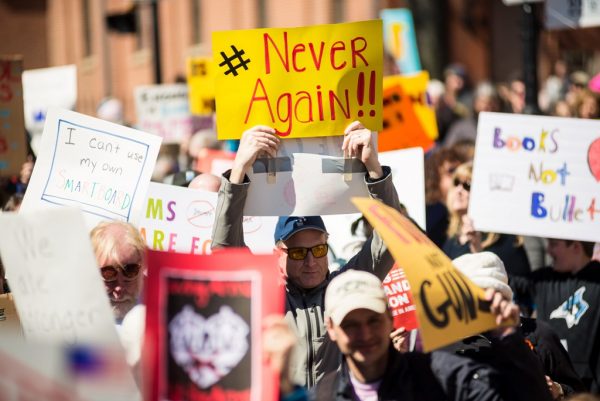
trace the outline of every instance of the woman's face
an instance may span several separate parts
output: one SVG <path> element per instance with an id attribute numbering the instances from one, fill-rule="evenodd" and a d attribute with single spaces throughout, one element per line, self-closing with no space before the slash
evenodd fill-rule
<path id="1" fill-rule="evenodd" d="M 442 199 L 446 199 L 448 195 L 448 192 L 452 186 L 452 179 L 454 172 L 456 168 L 460 163 L 456 161 L 444 161 L 439 168 L 439 175 L 440 179 L 439 183 L 440 191 Z"/>
<path id="2" fill-rule="evenodd" d="M 470 179 L 456 177 L 453 181 L 448 196 L 448 206 L 451 212 L 456 213 L 460 215 L 466 214 L 468 208 L 470 193 Z"/>

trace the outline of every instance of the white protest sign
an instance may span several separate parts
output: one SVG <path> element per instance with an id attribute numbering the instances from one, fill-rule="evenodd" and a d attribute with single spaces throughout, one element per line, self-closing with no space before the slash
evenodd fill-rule
<path id="1" fill-rule="evenodd" d="M 46 208 L 50 205 L 58 205 L 80 207 L 84 212 L 89 226 L 93 226 L 102 220 L 121 220 L 135 223 L 145 209 L 145 196 L 160 146 L 161 139 L 156 136 L 70 111 L 54 109 L 49 110 L 42 140 L 42 151 L 39 155 L 20 210 L 27 211 Z"/>
<path id="2" fill-rule="evenodd" d="M 77 70 L 75 64 L 55 67 L 29 70 L 24 71 L 22 75 L 24 110 L 25 126 L 32 136 L 32 146 L 37 155 L 42 150 L 39 144 L 39 138 L 44 128 L 47 111 L 50 107 L 59 107 L 64 109 L 75 110 L 77 98 Z"/>
<path id="3" fill-rule="evenodd" d="M 333 137 L 282 139 L 276 159 L 261 158 L 256 161 L 248 175 L 251 181 L 243 215 L 256 216 L 271 216 L 341 214 L 355 212 L 355 208 L 350 201 L 351 196 L 368 196 L 365 181 L 365 168 L 357 159 L 344 160 L 341 153 L 342 136 Z M 275 172 L 275 182 L 271 183 L 267 179 L 269 169 Z M 351 179 L 346 181 L 344 171 L 349 172 Z"/>
<path id="4" fill-rule="evenodd" d="M 600 122 L 592 120 L 493 113 L 482 113 L 479 117 L 478 130 L 470 199 L 468 212 L 478 230 L 484 231 L 586 241 L 600 241 Z"/>
<path id="5" fill-rule="evenodd" d="M 3 362 L 0 366 L 0 400 L 5 401 L 19 401 L 28 400 L 51 401 L 135 401 L 140 399 L 139 392 L 132 392 L 131 374 L 128 367 L 122 363 L 123 356 L 121 349 L 92 346 L 83 346 L 73 347 L 55 344 L 44 344 L 33 341 L 26 341 L 21 337 L 4 333 L 0 344 L 0 358 Z"/>
<path id="6" fill-rule="evenodd" d="M 178 143 L 188 138 L 193 134 L 194 126 L 192 115 L 189 109 L 188 92 L 188 88 L 186 84 L 165 84 L 157 85 L 139 86 L 135 88 L 135 100 L 138 123 L 138 128 L 143 131 L 156 134 L 162 137 L 165 143 Z"/>
<path id="7" fill-rule="evenodd" d="M 157 183 L 150 183 L 147 197 L 145 213 L 139 225 L 140 231 L 150 249 L 165 251 L 194 254 L 209 254 L 218 194 L 198 189 L 192 189 Z M 274 241 L 273 236 L 277 217 L 244 217 L 244 236 L 246 244 L 255 253 L 271 253 L 274 247 Z"/>
<path id="8" fill-rule="evenodd" d="M 424 160 L 422 147 L 405 149 L 379 153 L 379 159 L 382 165 L 390 166 L 392 173 L 392 179 L 401 203 L 406 207 L 411 218 L 413 218 L 421 228 L 425 228 Z M 359 233 L 354 236 L 351 235 L 351 225 L 362 215 L 359 213 L 323 216 L 328 231 L 330 235 L 328 241 L 337 258 L 348 260 L 358 251 L 366 238 Z"/>
<path id="9" fill-rule="evenodd" d="M 107 350 L 119 351 L 119 357 L 110 362 L 113 369 L 122 371 L 119 391 L 121 397 L 109 399 L 129 400 L 139 399 L 139 393 L 126 362 L 116 330 L 114 316 L 99 272 L 81 211 L 73 208 L 61 208 L 30 213 L 5 213 L 0 216 L 0 224 L 5 235 L 0 236 L 0 251 L 14 298 L 24 334 L 27 340 L 54 345 L 95 345 Z"/>
<path id="10" fill-rule="evenodd" d="M 546 24 L 546 29 L 569 29 L 591 27 L 596 26 L 600 26 L 600 0 L 579 0 L 575 1 L 555 0 L 546 0 L 545 8 Z"/>

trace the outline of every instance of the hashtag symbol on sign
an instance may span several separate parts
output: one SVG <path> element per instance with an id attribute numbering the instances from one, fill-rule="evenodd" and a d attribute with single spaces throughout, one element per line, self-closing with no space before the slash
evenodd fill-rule
<path id="1" fill-rule="evenodd" d="M 229 58 L 224 52 L 220 52 L 221 56 L 222 56 L 224 61 L 219 64 L 220 67 L 227 66 L 228 68 L 224 74 L 227 75 L 231 73 L 235 76 L 239 75 L 238 74 L 237 69 L 242 68 L 242 66 L 245 70 L 249 70 L 247 64 L 252 60 L 248 59 L 244 60 L 242 56 L 246 53 L 244 50 L 239 50 L 234 46 L 232 45 L 230 46 L 233 51 L 233 55 Z M 237 63 L 235 66 L 232 62 L 237 59 Z"/>

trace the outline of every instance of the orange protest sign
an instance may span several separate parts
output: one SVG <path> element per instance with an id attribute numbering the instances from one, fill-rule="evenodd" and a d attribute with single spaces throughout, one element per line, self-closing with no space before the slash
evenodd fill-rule
<path id="1" fill-rule="evenodd" d="M 383 106 L 383 130 L 379 133 L 378 144 L 378 151 L 386 151 L 414 147 L 421 147 L 426 151 L 432 147 L 437 136 L 437 127 L 434 110 L 429 104 L 426 93 L 426 89 L 429 79 L 427 71 L 409 76 L 384 77 Z"/>
<path id="2" fill-rule="evenodd" d="M 489 303 L 484 300 L 484 291 L 474 284 L 453 266 L 449 258 L 427 238 L 423 232 L 396 210 L 376 200 L 367 198 L 352 198 L 353 202 L 382 237 L 397 263 L 403 267 L 409 282 L 416 306 L 424 351 L 428 352 L 456 341 L 467 336 L 482 332 L 496 327 L 495 319 L 489 310 Z"/>

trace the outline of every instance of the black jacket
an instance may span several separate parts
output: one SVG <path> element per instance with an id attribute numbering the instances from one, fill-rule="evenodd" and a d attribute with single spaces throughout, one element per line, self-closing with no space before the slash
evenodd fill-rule
<path id="1" fill-rule="evenodd" d="M 560 384 L 566 397 L 579 392 L 585 391 L 585 387 L 581 381 L 575 370 L 568 354 L 562 345 L 557 335 L 547 323 L 535 319 L 522 317 L 521 322 L 520 331 L 527 343 L 541 362 L 545 375 L 549 376 L 552 380 Z"/>
<path id="2" fill-rule="evenodd" d="M 592 261 L 575 274 L 567 273 L 559 273 L 548 267 L 534 271 L 529 277 L 510 277 L 511 286 L 515 291 L 517 295 L 530 294 L 536 306 L 538 319 L 547 322 L 556 333 L 566 349 L 577 373 L 588 390 L 600 394 L 600 262 Z"/>
<path id="3" fill-rule="evenodd" d="M 501 367 L 483 363 L 467 356 L 460 356 L 451 351 L 445 350 L 435 351 L 429 354 L 415 353 L 400 354 L 391 347 L 387 368 L 378 391 L 379 399 L 389 401 L 476 401 L 520 401 L 550 401 L 551 397 L 545 384 L 541 370 L 535 357 L 527 347 L 519 333 L 494 342 L 493 346 L 503 358 L 506 365 Z M 339 370 L 326 375 L 313 391 L 313 399 L 317 401 L 356 401 L 349 375 L 347 364 L 343 361 Z"/>

